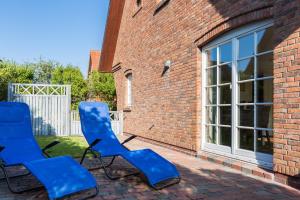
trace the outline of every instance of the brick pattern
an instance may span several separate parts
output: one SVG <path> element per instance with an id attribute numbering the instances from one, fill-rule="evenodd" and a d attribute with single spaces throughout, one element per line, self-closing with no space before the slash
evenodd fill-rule
<path id="1" fill-rule="evenodd" d="M 119 34 L 114 61 L 114 74 L 116 81 L 118 100 L 118 110 L 124 110 L 125 81 L 124 73 L 127 69 L 131 69 L 133 74 L 133 105 L 130 111 L 125 113 L 124 131 L 136 135 L 166 144 L 199 153 L 201 141 L 201 82 L 201 57 L 199 51 L 202 45 L 224 32 L 243 24 L 267 18 L 273 16 L 276 32 L 274 56 L 275 61 L 274 76 L 275 89 L 274 96 L 274 120 L 275 135 L 274 170 L 278 172 L 293 176 L 299 174 L 300 165 L 299 156 L 300 141 L 299 136 L 300 129 L 299 122 L 299 94 L 300 90 L 299 83 L 299 0 L 262 1 L 256 0 L 240 0 L 236 1 L 228 0 L 189 0 L 185 1 L 171 0 L 158 13 L 154 14 L 157 5 L 155 1 L 143 1 L 143 6 L 139 13 L 133 17 L 135 6 L 133 1 L 126 1 Z M 162 76 L 164 63 L 168 60 L 172 60 L 172 67 Z"/>
<path id="2" fill-rule="evenodd" d="M 274 144 L 274 171 L 292 176 L 300 177 L 300 96 L 300 17 L 300 1 L 278 1 L 274 6 L 275 39 L 274 64 Z"/>
<path id="3" fill-rule="evenodd" d="M 270 171 L 265 169 L 260 168 L 255 165 L 250 164 L 245 162 L 234 159 L 231 159 L 226 157 L 208 153 L 206 152 L 201 152 L 199 156 L 201 159 L 205 160 L 218 164 L 228 167 L 232 168 L 241 172 L 244 174 L 251 175 L 262 178 L 272 180 L 274 180 L 274 176 L 273 172 Z M 287 183 L 279 182 L 287 185 L 289 184 Z"/>
<path id="4" fill-rule="evenodd" d="M 100 62 L 101 52 L 97 50 L 91 50 L 90 53 L 89 63 L 88 74 L 93 71 L 98 71 L 101 69 L 99 68 Z"/>
<path id="5" fill-rule="evenodd" d="M 201 36 L 196 41 L 196 45 L 200 47 L 211 41 L 215 38 L 223 34 L 223 33 L 251 22 L 258 21 L 265 19 L 269 19 L 269 18 L 273 17 L 273 5 L 269 5 L 261 8 L 256 8 L 245 13 L 240 14 L 236 16 L 231 17 L 223 21 L 219 24 L 214 27 L 206 33 Z"/>
<path id="6" fill-rule="evenodd" d="M 95 170 L 91 171 L 96 178 L 99 188 L 99 195 L 92 199 L 99 200 L 154 200 L 158 199 L 173 200 L 213 200 L 217 199 L 224 200 L 240 199 L 247 200 L 298 200 L 300 197 L 300 192 L 292 188 L 279 184 L 274 183 L 272 180 L 261 179 L 250 175 L 246 175 L 240 171 L 233 170 L 223 165 L 223 166 L 183 154 L 175 151 L 150 144 L 138 140 L 134 140 L 126 145 L 131 149 L 151 148 L 152 149 L 174 163 L 180 172 L 182 181 L 178 184 L 159 191 L 154 190 L 147 185 L 140 177 L 136 176 L 114 181 L 108 180 L 105 176 L 103 170 Z M 11 200 L 21 200 L 30 199 L 34 200 L 47 199 L 47 194 L 44 190 L 29 192 L 17 195 L 10 193 L 4 181 L 0 181 L 0 199 Z M 133 169 L 123 159 L 117 159 L 114 165 L 114 173 L 126 173 L 125 171 Z M 36 186 L 38 183 L 34 177 L 30 176 L 22 179 L 13 180 L 13 184 L 26 187 Z M 87 167 L 95 167 L 98 162 L 87 160 L 84 165 Z M 80 199 L 87 195 L 86 191 L 71 198 L 65 199 Z M 14 169 L 10 172 L 15 175 L 18 169 Z"/>

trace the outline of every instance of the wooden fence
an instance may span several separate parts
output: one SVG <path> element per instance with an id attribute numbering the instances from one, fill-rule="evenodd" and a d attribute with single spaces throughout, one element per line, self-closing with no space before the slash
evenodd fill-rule
<path id="1" fill-rule="evenodd" d="M 110 111 L 110 117 L 111 121 L 112 129 L 114 132 L 114 133 L 119 135 L 123 134 L 123 113 L 118 111 Z M 78 111 L 72 111 L 71 114 L 71 134 L 74 135 L 82 135 L 80 120 L 79 114 Z"/>
<path id="2" fill-rule="evenodd" d="M 8 101 L 21 102 L 28 104 L 31 112 L 32 125 L 35 135 L 51 135 L 64 136 L 70 134 L 70 115 L 71 93 L 71 89 L 69 85 L 57 85 L 35 84 L 9 84 L 8 89 Z"/>
<path id="3" fill-rule="evenodd" d="M 61 136 L 78 135 L 82 135 L 79 116 L 77 111 L 71 111 L 71 85 L 58 85 L 36 84 L 9 84 L 8 89 L 8 101 L 19 102 L 23 102 L 28 104 L 30 108 L 32 125 L 35 135 L 50 135 Z M 122 134 L 123 122 L 123 116 L 122 112 L 111 111 L 111 116 L 112 128 L 116 134 Z"/>

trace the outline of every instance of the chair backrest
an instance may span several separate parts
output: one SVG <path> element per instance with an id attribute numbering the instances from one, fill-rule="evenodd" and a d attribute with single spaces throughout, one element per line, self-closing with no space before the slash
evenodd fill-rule
<path id="1" fill-rule="evenodd" d="M 79 106 L 79 111 L 82 131 L 85 137 L 89 144 L 90 144 L 96 139 L 101 139 L 101 144 L 102 146 L 106 146 L 108 144 L 112 146 L 115 145 L 120 145 L 119 141 L 118 140 L 111 127 L 111 124 L 109 110 L 108 106 L 106 103 L 96 102 L 81 102 Z"/>
<path id="2" fill-rule="evenodd" d="M 4 160 L 11 160 L 12 157 L 17 157 L 22 154 L 24 156 L 31 156 L 28 154 L 41 154 L 41 150 L 36 142 L 35 138 L 34 138 L 31 124 L 30 111 L 28 105 L 24 103 L 10 102 L 0 102 L 0 146 L 4 146 L 5 148 L 0 154 L 0 158 Z"/>
<path id="3" fill-rule="evenodd" d="M 0 140 L 4 140 L 11 139 L 9 140 L 24 138 L 33 138 L 33 135 L 31 123 L 29 107 L 25 103 L 9 102 L 0 102 Z"/>

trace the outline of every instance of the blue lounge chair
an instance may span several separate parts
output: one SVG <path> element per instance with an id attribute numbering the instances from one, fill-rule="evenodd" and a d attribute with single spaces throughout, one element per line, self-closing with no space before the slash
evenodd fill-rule
<path id="1" fill-rule="evenodd" d="M 48 145 L 42 150 L 39 147 L 33 136 L 32 128 L 31 124 L 29 107 L 25 103 L 0 102 L 0 168 L 1 168 L 10 191 L 14 193 L 20 193 L 41 188 L 41 186 L 39 187 L 23 190 L 17 188 L 13 188 L 10 181 L 14 178 L 26 175 L 31 174 L 37 178 L 48 192 L 49 199 L 57 199 L 72 195 L 75 193 L 92 189 L 95 189 L 95 193 L 86 198 L 94 197 L 98 192 L 98 188 L 94 177 L 83 167 L 69 156 L 50 158 L 46 151 L 48 149 L 59 143 L 60 142 L 54 142 Z M 22 165 L 30 172 L 17 176 L 9 176 L 6 170 L 10 167 Z"/>
<path id="2" fill-rule="evenodd" d="M 79 108 L 82 130 L 85 137 L 90 146 L 87 148 L 82 157 L 81 164 L 82 164 L 87 153 L 91 153 L 100 159 L 101 168 L 103 168 L 106 175 L 109 179 L 114 180 L 121 178 L 121 176 L 114 176 L 109 172 L 108 167 L 111 166 L 116 157 L 120 156 L 126 160 L 136 168 L 137 168 L 139 172 L 146 177 L 150 186 L 156 189 L 160 189 L 180 182 L 180 176 L 175 166 L 171 163 L 153 151 L 149 149 L 131 151 L 123 145 L 136 137 L 134 136 L 127 139 L 122 143 L 119 142 L 116 136 L 111 129 L 111 125 L 109 111 L 107 104 L 98 102 L 80 102 Z M 106 166 L 103 160 L 106 157 L 112 157 L 111 161 Z M 131 173 L 124 176 L 135 175 L 138 173 Z"/>

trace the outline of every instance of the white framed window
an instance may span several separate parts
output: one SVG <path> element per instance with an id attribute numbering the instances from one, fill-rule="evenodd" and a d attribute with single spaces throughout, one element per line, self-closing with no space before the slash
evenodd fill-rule
<path id="1" fill-rule="evenodd" d="M 214 151 L 255 162 L 272 163 L 273 143 L 273 43 L 272 39 L 273 33 L 272 21 L 263 21 L 233 30 L 204 47 L 202 51 L 203 65 L 203 87 L 204 85 L 203 106 L 203 145 L 204 149 Z"/>
<path id="2" fill-rule="evenodd" d="M 126 83 L 126 105 L 127 107 L 131 107 L 132 105 L 132 73 L 128 74 L 126 76 L 127 85 Z"/>

